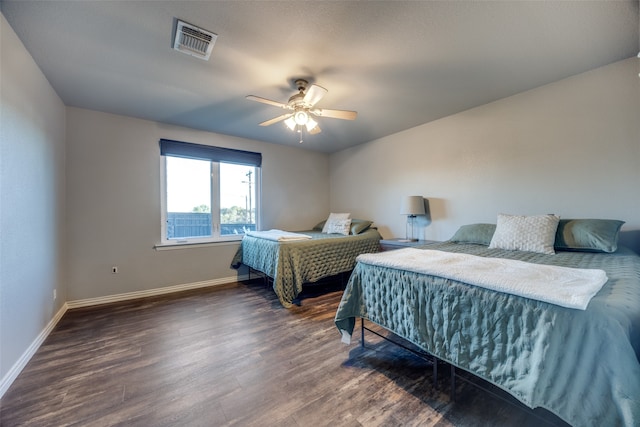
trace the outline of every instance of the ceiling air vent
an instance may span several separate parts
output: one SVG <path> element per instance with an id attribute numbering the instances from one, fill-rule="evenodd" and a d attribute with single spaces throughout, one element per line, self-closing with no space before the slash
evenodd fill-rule
<path id="1" fill-rule="evenodd" d="M 178 20 L 174 41 L 174 49 L 179 51 L 204 60 L 208 60 L 211 54 L 217 35 L 213 33 L 194 26 L 185 22 Z"/>

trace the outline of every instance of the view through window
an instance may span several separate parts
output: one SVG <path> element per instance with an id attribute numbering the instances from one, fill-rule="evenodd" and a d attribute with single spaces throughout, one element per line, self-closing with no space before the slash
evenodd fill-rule
<path id="1" fill-rule="evenodd" d="M 258 201 L 256 197 L 256 188 L 259 188 L 259 167 L 204 160 L 166 156 L 165 160 L 166 188 L 166 240 L 175 240 L 214 239 L 244 234 L 247 230 L 256 230 L 259 216 Z"/>

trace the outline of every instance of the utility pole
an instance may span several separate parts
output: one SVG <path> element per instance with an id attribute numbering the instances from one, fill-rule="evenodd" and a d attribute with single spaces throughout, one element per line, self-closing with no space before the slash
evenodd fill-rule
<path id="1" fill-rule="evenodd" d="M 248 197 L 249 201 L 248 214 L 249 219 L 248 223 L 252 225 L 252 171 L 248 171 L 246 175 L 244 175 L 248 177 L 248 181 L 245 182 L 248 183 Z"/>

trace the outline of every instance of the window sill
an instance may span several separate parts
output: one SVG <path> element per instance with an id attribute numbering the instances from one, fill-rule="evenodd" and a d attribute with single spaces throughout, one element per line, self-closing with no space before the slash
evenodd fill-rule
<path id="1" fill-rule="evenodd" d="M 232 245 L 236 245 L 240 243 L 242 239 L 242 236 L 238 237 L 229 238 L 224 240 L 209 241 L 203 242 L 171 242 L 163 243 L 155 245 L 154 248 L 157 251 L 161 251 L 181 249 L 185 249 L 205 247 L 223 246 Z"/>

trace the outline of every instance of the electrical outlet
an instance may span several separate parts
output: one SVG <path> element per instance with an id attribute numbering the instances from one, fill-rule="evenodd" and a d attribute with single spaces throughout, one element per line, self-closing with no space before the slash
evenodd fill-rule
<path id="1" fill-rule="evenodd" d="M 57 298 L 57 291 L 55 288 L 53 291 L 53 300 L 55 301 Z"/>
<path id="2" fill-rule="evenodd" d="M 113 274 L 117 274 L 118 272 L 118 268 L 117 266 L 113 266 L 112 268 L 112 272 Z"/>

